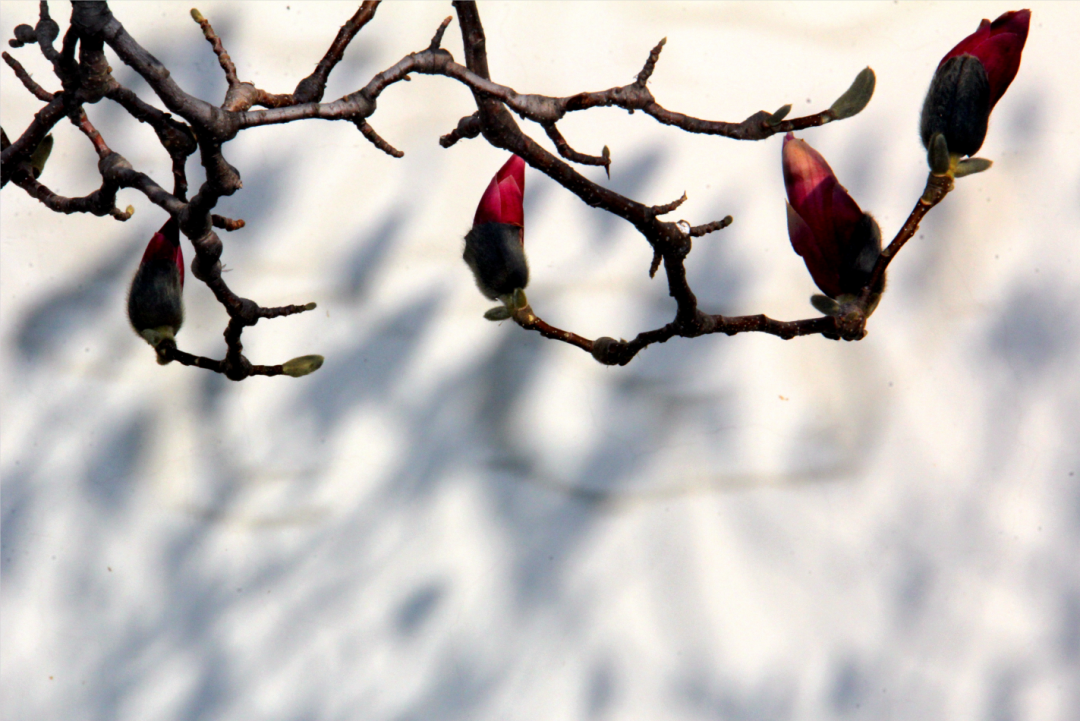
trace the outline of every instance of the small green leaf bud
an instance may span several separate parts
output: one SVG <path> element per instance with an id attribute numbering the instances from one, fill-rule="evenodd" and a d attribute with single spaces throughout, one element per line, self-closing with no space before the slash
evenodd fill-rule
<path id="1" fill-rule="evenodd" d="M 36 179 L 40 177 L 53 148 L 54 143 L 53 136 L 49 133 L 38 145 L 31 156 L 31 164 L 34 178 Z"/>
<path id="2" fill-rule="evenodd" d="M 511 316 L 511 310 L 505 305 L 500 305 L 492 308 L 485 312 L 484 318 L 491 321 L 501 321 L 509 319 Z"/>
<path id="3" fill-rule="evenodd" d="M 519 310 L 524 308 L 528 305 L 528 301 L 524 291 L 522 288 L 516 288 L 510 296 L 510 301 L 509 305 L 512 310 Z"/>
<path id="4" fill-rule="evenodd" d="M 314 372 L 322 366 L 325 360 L 323 356 L 319 355 L 307 355 L 292 359 L 283 364 L 282 369 L 284 374 L 294 377 L 301 377 Z"/>
<path id="5" fill-rule="evenodd" d="M 967 158 L 969 159 L 960 160 L 954 171 L 954 177 L 958 178 L 986 171 L 993 165 L 992 161 L 982 158 Z"/>
<path id="6" fill-rule="evenodd" d="M 766 124 L 772 126 L 779 124 L 790 112 L 792 108 L 792 104 L 786 104 L 770 115 L 765 121 Z"/>
<path id="7" fill-rule="evenodd" d="M 931 138 L 928 144 L 928 163 L 932 173 L 939 176 L 948 174 L 951 164 L 951 160 L 948 145 L 944 134 L 940 133 L 935 133 Z"/>
<path id="8" fill-rule="evenodd" d="M 818 294 L 814 294 L 810 299 L 812 306 L 824 315 L 829 316 L 837 316 L 840 310 L 840 306 L 837 301 L 824 295 Z"/>
<path id="9" fill-rule="evenodd" d="M 836 119 L 843 119 L 851 117 L 861 112 L 871 100 L 875 89 L 876 81 L 876 76 L 871 68 L 865 67 L 857 76 L 849 88 L 833 103 L 830 110 Z"/>
<path id="10" fill-rule="evenodd" d="M 175 334 L 176 328 L 169 326 L 162 326 L 155 328 L 150 328 L 139 331 L 139 334 L 147 343 L 156 348 L 159 344 L 166 340 L 175 340 Z"/>

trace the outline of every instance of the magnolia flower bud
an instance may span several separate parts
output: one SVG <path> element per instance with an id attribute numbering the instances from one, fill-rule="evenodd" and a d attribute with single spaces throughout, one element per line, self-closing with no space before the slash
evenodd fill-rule
<path id="1" fill-rule="evenodd" d="M 788 133 L 784 141 L 782 153 L 784 178 L 788 197 L 787 210 L 789 236 L 794 249 L 802 257 L 816 285 L 830 298 L 835 299 L 844 294 L 857 294 L 869 280 L 881 251 L 881 235 L 877 222 L 868 214 L 863 212 L 839 182 L 825 159 L 805 142 Z"/>
<path id="2" fill-rule="evenodd" d="M 487 188 L 475 214 L 473 227 L 466 236 L 463 258 L 473 272 L 478 288 L 489 300 L 513 294 L 515 290 L 526 286 L 529 278 L 523 243 L 523 219 L 524 161 L 515 155 L 500 169 Z"/>
<path id="3" fill-rule="evenodd" d="M 176 220 L 171 218 L 150 240 L 131 285 L 128 298 L 128 315 L 133 328 L 154 347 L 163 340 L 173 338 L 181 326 L 183 319 L 182 293 L 184 281 L 183 259 L 179 241 L 179 229 Z"/>
<path id="4" fill-rule="evenodd" d="M 984 141 L 991 111 L 1013 80 L 1018 70 L 1030 23 L 1030 10 L 1006 12 L 992 23 L 984 19 L 977 30 L 954 47 L 940 62 L 928 91 L 922 111 L 920 133 L 924 146 L 928 148 L 932 137 L 938 133 L 943 134 L 951 154 L 958 156 L 971 155 L 978 151 Z"/>

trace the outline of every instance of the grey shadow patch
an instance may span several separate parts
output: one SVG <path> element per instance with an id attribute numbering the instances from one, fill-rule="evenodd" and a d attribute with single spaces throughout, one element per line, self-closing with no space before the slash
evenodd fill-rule
<path id="1" fill-rule="evenodd" d="M 896 587 L 896 594 L 898 605 L 897 618 L 903 628 L 911 628 L 923 617 L 928 608 L 937 579 L 936 571 L 931 561 L 919 552 L 914 551 L 902 555 L 902 565 Z"/>
<path id="2" fill-rule="evenodd" d="M 1029 382 L 1037 379 L 1059 360 L 1071 355 L 1076 338 L 1077 318 L 1074 304 L 1055 294 L 1045 284 L 1014 288 L 1009 297 L 1003 304 L 1003 311 L 989 330 L 986 342 L 989 352 L 1006 363 L 1017 375 L 1021 381 Z"/>
<path id="3" fill-rule="evenodd" d="M 124 279 L 127 273 L 135 274 L 141 254 L 138 242 L 124 245 L 113 254 L 99 261 L 98 265 L 89 269 L 81 278 L 66 287 L 61 288 L 34 304 L 23 316 L 15 332 L 15 344 L 20 359 L 26 363 L 36 363 L 59 351 L 64 343 L 80 331 L 101 322 L 102 308 L 113 305 L 120 310 L 126 306 L 116 296 L 125 297 L 126 289 L 120 291 L 120 286 L 131 279 Z M 154 231 L 150 231 L 146 235 L 147 241 Z"/>
<path id="4" fill-rule="evenodd" d="M 523 197 L 523 208 L 524 216 L 527 222 L 529 218 L 534 217 L 543 212 L 555 192 L 560 191 L 566 192 L 565 189 L 547 176 L 528 167 L 526 185 Z"/>
<path id="5" fill-rule="evenodd" d="M 618 694 L 618 681 L 614 666 L 608 658 L 593 665 L 587 683 L 586 706 L 587 717 L 593 719 L 603 717 L 612 706 Z"/>
<path id="6" fill-rule="evenodd" d="M 1076 664 L 1080 659 L 1080 591 L 1074 589 L 1063 594 L 1061 602 L 1062 606 L 1059 631 L 1056 635 L 1058 640 L 1060 656 L 1064 662 Z"/>
<path id="7" fill-rule="evenodd" d="M 383 49 L 371 34 L 366 35 L 362 32 L 351 42 L 340 62 L 334 68 L 327 81 L 323 102 L 331 101 L 350 93 L 356 92 L 361 88 L 380 70 L 375 64 Z M 330 45 L 334 37 L 328 33 L 325 40 L 324 52 Z M 315 69 L 313 65 L 309 70 L 303 71 L 305 77 Z M 342 24 L 348 19 L 343 16 Z M 339 7 L 348 8 L 345 3 Z"/>
<path id="8" fill-rule="evenodd" d="M 10 468 L 3 473 L 2 493 L 0 493 L 0 567 L 3 571 L 5 583 L 9 589 L 13 587 L 12 571 L 19 566 L 14 563 L 14 554 L 19 551 L 33 525 L 33 514 L 37 498 L 32 480 L 32 474 L 28 468 L 18 468 L 14 469 Z"/>
<path id="9" fill-rule="evenodd" d="M 127 500 L 133 492 L 136 479 L 135 472 L 145 449 L 145 442 L 151 428 L 152 417 L 147 412 L 138 412 L 128 418 L 103 439 L 87 470 L 85 484 L 90 494 L 98 503 L 117 511 Z"/>
<path id="10" fill-rule="evenodd" d="M 870 705 L 874 699 L 875 682 L 870 671 L 854 658 L 848 658 L 836 668 L 829 697 L 831 707 L 840 716 L 857 715 L 865 715 L 873 710 Z"/>
<path id="11" fill-rule="evenodd" d="M 446 593 L 444 585 L 437 582 L 430 582 L 413 591 L 400 605 L 395 614 L 395 626 L 400 634 L 407 635 L 414 635 L 438 609 Z"/>
<path id="12" fill-rule="evenodd" d="M 1015 669 L 1006 669 L 994 674 L 995 678 L 989 683 L 988 698 L 986 709 L 986 717 L 988 721 L 1014 721 L 1022 717 L 1018 712 L 1018 702 L 1026 684 L 1022 680 L 1020 672 Z"/>
<path id="13" fill-rule="evenodd" d="M 480 661 L 475 655 L 454 649 L 447 652 L 439 663 L 439 667 L 434 674 L 435 682 L 429 685 L 422 697 L 412 704 L 413 709 L 397 717 L 395 721 L 453 721 L 459 719 L 471 721 L 480 717 L 479 713 L 484 703 L 496 691 L 500 673 L 482 669 Z"/>
<path id="14" fill-rule="evenodd" d="M 210 416 L 218 412 L 228 392 L 230 386 L 233 382 L 228 380 L 223 374 L 212 372 L 203 371 L 199 377 L 196 387 L 197 410 L 200 416 Z"/>
<path id="15" fill-rule="evenodd" d="M 1008 138 L 1008 148 L 1019 150 L 1021 159 L 1025 158 L 1027 154 L 1035 151 L 1044 135 L 1046 127 L 1047 102 L 1043 93 L 1036 89 L 1029 89 L 1020 93 L 1010 93 L 1006 103 L 1002 103 L 1003 107 L 998 109 L 998 113 L 1005 109 L 1004 117 L 999 122 Z M 991 133 L 994 123 L 992 118 Z"/>
<path id="16" fill-rule="evenodd" d="M 686 675 L 676 688 L 674 694 L 679 705 L 704 717 L 720 719 L 727 721 L 782 721 L 793 717 L 794 690 L 789 682 L 765 681 L 751 689 L 742 689 L 730 680 L 711 676 L 703 669 L 695 669 Z"/>
<path id="17" fill-rule="evenodd" d="M 317 421 L 320 433 L 326 433 L 349 409 L 372 399 L 383 399 L 390 393 L 400 369 L 416 351 L 420 340 L 437 314 L 431 312 L 445 295 L 445 291 L 437 290 L 426 294 L 404 306 L 350 348 L 336 349 L 327 353 L 327 362 L 311 380 L 297 401 L 301 408 L 312 413 Z"/>
<path id="18" fill-rule="evenodd" d="M 355 249 L 345 258 L 341 260 L 342 270 L 340 284 L 345 295 L 351 300 L 361 300 L 366 294 L 368 288 L 374 281 L 385 262 L 391 249 L 407 227 L 408 217 L 406 210 L 400 207 L 386 213 L 382 221 L 375 229 L 364 235 L 358 236 L 352 244 Z"/>

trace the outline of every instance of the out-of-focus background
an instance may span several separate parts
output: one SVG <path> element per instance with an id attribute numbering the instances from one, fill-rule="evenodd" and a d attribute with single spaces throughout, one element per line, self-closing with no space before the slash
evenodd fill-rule
<path id="1" fill-rule="evenodd" d="M 2 585 L 0 627 L 4 719 L 47 721 L 177 719 L 898 719 L 1077 720 L 1080 706 L 1080 247 L 1080 150 L 1075 50 L 1080 4 L 1037 4 L 1019 76 L 995 111 L 983 151 L 994 169 L 963 180 L 892 265 L 889 290 L 861 343 L 749 336 L 677 340 L 646 350 L 626 368 L 604 368 L 578 350 L 481 317 L 487 308 L 459 254 L 478 199 L 506 155 L 476 139 L 442 150 L 437 139 L 472 109 L 470 93 L 449 79 L 418 76 L 385 92 L 371 124 L 406 156 L 396 161 L 373 148 L 351 124 L 314 121 L 247 131 L 225 147 L 245 186 L 219 208 L 248 226 L 223 238 L 231 288 L 265 305 L 318 301 L 317 312 L 260 324 L 244 334 L 245 350 L 256 364 L 321 352 L 327 364 L 312 377 L 230 381 L 198 369 L 160 365 L 125 321 L 125 290 L 162 213 L 133 191 L 119 196 L 137 209 L 130 221 L 53 214 L 13 185 L 2 190 Z M 658 39 L 669 39 L 649 86 L 668 109 L 729 121 L 791 102 L 800 115 L 827 108 L 866 64 L 877 72 L 878 92 L 861 116 L 802 133 L 891 238 L 922 190 L 926 169 L 916 123 L 925 89 L 940 57 L 986 18 L 1021 6 L 993 2 L 814 4 L 481 3 L 493 78 L 520 91 L 560 95 L 630 83 Z M 647 204 L 690 196 L 674 216 L 697 224 L 733 214 L 732 227 L 696 241 L 687 269 L 704 310 L 808 318 L 814 285 L 787 241 L 779 137 L 755 144 L 686 134 L 624 111 L 594 110 L 567 117 L 561 131 L 582 152 L 612 148 L 611 181 L 596 167 L 581 172 Z M 664 280 L 648 280 L 649 247 L 625 222 L 589 208 L 536 171 L 527 172 L 525 203 L 532 304 L 545 319 L 588 336 L 630 337 L 671 318 Z M 207 3 L 201 4 L 246 80 L 286 93 L 312 68 L 355 6 L 345 3 Z M 190 93 L 220 103 L 225 81 L 185 3 L 116 3 L 115 14 Z M 430 40 L 449 3 L 385 3 L 332 75 L 326 98 L 340 97 Z M 169 168 L 151 132 L 105 101 L 87 110 L 112 147 L 169 187 Z M 66 196 L 96 188 L 95 157 L 85 137 L 63 122 L 43 182 Z M 189 273 L 182 348 L 220 358 L 225 314 Z M 39 105 L 3 67 L 2 124 L 17 136 Z M 3 2 L 0 33 L 36 20 L 36 2 Z M 12 51 L 49 90 L 59 87 L 34 46 Z M 114 58 L 116 77 L 141 93 L 149 88 Z M 456 21 L 444 45 L 462 59 Z M 69 5 L 53 2 L 52 12 L 65 28 Z"/>

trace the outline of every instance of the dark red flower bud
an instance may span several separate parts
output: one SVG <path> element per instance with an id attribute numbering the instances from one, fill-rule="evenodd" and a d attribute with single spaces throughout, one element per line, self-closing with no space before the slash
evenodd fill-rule
<path id="1" fill-rule="evenodd" d="M 828 296 L 835 299 L 844 294 L 857 294 L 867 282 L 881 252 L 880 228 L 869 214 L 863 212 L 839 182 L 825 159 L 805 142 L 788 133 L 783 142 L 782 163 L 788 199 L 787 212 L 789 237 L 794 248 L 803 259 L 815 283 Z"/>
<path id="2" fill-rule="evenodd" d="M 472 270 L 479 288 L 486 297 L 492 299 L 511 294 L 518 288 L 524 288 L 528 282 L 528 268 L 523 245 L 523 198 L 525 162 L 515 154 L 495 175 L 484 194 L 474 217 L 474 226 L 466 236 L 463 258 Z"/>
<path id="3" fill-rule="evenodd" d="M 184 281 L 184 268 L 177 221 L 171 218 L 150 240 L 131 285 L 128 300 L 128 313 L 130 321 L 135 330 L 155 347 L 160 340 L 173 337 L 183 322 L 182 292 Z"/>
<path id="4" fill-rule="evenodd" d="M 1029 29 L 1031 11 L 1026 9 L 1005 13 L 992 22 L 984 19 L 977 30 L 958 44 L 944 56 L 935 73 L 923 105 L 920 133 L 924 146 L 929 147 L 931 137 L 937 133 L 943 133 L 951 155 L 973 155 L 981 146 L 985 137 L 990 113 L 1016 76 Z"/>

